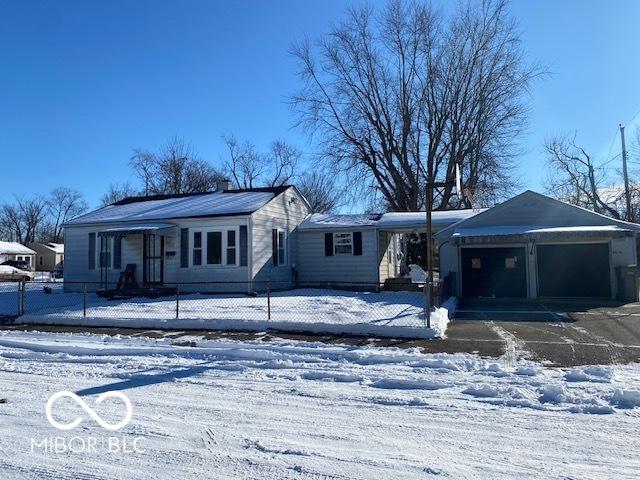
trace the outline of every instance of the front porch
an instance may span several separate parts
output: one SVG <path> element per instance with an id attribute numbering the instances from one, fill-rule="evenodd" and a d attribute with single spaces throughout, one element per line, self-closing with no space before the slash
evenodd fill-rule
<path id="1" fill-rule="evenodd" d="M 174 282 L 173 278 L 167 278 L 170 262 L 177 252 L 167 249 L 168 245 L 174 246 L 177 226 L 167 223 L 153 223 L 151 224 L 137 224 L 108 229 L 98 232 L 98 264 L 100 272 L 100 283 L 97 294 L 106 298 L 128 298 L 139 296 L 154 298 L 165 295 L 175 294 L 175 287 L 165 287 L 166 282 Z"/>

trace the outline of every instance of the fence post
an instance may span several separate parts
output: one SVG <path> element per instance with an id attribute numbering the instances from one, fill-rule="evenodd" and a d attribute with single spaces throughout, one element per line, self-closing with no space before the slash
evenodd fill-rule
<path id="1" fill-rule="evenodd" d="M 179 302 L 180 288 L 179 283 L 176 288 L 176 301 L 175 318 L 178 319 L 179 317 Z"/>
<path id="2" fill-rule="evenodd" d="M 18 299 L 17 310 L 18 316 L 22 315 L 21 309 L 23 304 L 22 299 L 22 295 L 23 295 L 22 291 L 23 285 L 22 281 L 18 281 Z"/>
<path id="3" fill-rule="evenodd" d="M 83 318 L 86 318 L 87 302 L 87 287 L 85 282 L 83 285 Z"/>
<path id="4" fill-rule="evenodd" d="M 271 302 L 270 289 L 271 291 L 270 284 L 270 280 L 267 285 L 267 308 L 268 320 L 271 320 Z"/>

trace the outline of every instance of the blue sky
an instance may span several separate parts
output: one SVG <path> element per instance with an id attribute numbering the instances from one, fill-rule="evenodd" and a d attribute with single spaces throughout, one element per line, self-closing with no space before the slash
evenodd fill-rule
<path id="1" fill-rule="evenodd" d="M 10 200 L 16 193 L 46 192 L 62 184 L 81 190 L 93 207 L 110 184 L 131 179 L 127 164 L 133 148 L 155 149 L 174 133 L 186 138 L 205 159 L 217 163 L 225 151 L 220 136 L 227 132 L 265 147 L 274 138 L 286 138 L 306 151 L 312 151 L 303 133 L 292 128 L 293 118 L 285 99 L 297 86 L 295 61 L 287 54 L 291 44 L 306 35 L 315 39 L 343 16 L 348 2 L 334 0 L 312 1 L 108 1 L 0 1 L 0 147 L 1 177 L 0 201 Z M 603 160 L 607 156 L 618 122 L 628 123 L 640 109 L 640 59 L 636 29 L 640 20 L 640 1 L 514 1 L 510 8 L 519 22 L 530 58 L 547 64 L 554 75 L 536 84 L 531 93 L 531 119 L 528 135 L 522 139 L 526 151 L 520 159 L 520 171 L 526 187 L 540 190 L 544 171 L 542 148 L 544 139 L 558 132 L 577 131 L 579 141 Z M 611 155 L 619 153 L 618 137 Z"/>

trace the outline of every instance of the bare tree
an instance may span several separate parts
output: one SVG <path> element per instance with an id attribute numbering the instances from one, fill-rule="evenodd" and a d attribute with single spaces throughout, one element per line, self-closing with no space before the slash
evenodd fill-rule
<path id="1" fill-rule="evenodd" d="M 136 149 L 130 160 L 130 165 L 144 186 L 144 195 L 193 193 L 210 191 L 215 189 L 217 181 L 222 179 L 223 175 L 211 165 L 199 157 L 190 144 L 186 143 L 183 139 L 176 136 L 170 139 L 157 153 Z"/>
<path id="2" fill-rule="evenodd" d="M 314 48 L 307 41 L 295 47 L 292 53 L 298 59 L 303 87 L 291 97 L 292 106 L 298 114 L 298 125 L 317 135 L 324 155 L 355 181 L 374 185 L 391 210 L 419 210 L 427 201 L 427 184 L 437 181 L 447 182 L 447 186 L 433 193 L 436 208 L 458 207 L 462 201 L 453 192 L 456 164 L 462 168 L 464 189 L 474 192 L 478 189 L 489 190 L 497 200 L 507 194 L 514 182 L 511 174 L 519 135 L 527 122 L 525 98 L 529 85 L 541 70 L 525 62 L 518 31 L 508 15 L 505 2 L 499 0 L 463 5 L 448 19 L 442 17 L 430 5 L 411 1 L 391 0 L 381 12 L 369 7 L 351 9 L 347 20 L 321 39 Z"/>
<path id="3" fill-rule="evenodd" d="M 40 236 L 43 241 L 50 241 L 58 243 L 62 241 L 63 225 L 66 221 L 83 213 L 89 208 L 81 193 L 73 189 L 66 187 L 59 187 L 54 189 L 46 200 L 47 206 L 47 220 Z"/>
<path id="4" fill-rule="evenodd" d="M 18 198 L 12 203 L 3 204 L 1 212 L 0 221 L 3 226 L 3 230 L 8 233 L 9 239 L 24 244 L 34 242 L 39 239 L 40 233 L 46 219 L 48 202 L 43 198 L 38 196 L 31 198 Z"/>
<path id="5" fill-rule="evenodd" d="M 576 144 L 575 135 L 571 137 L 563 136 L 552 138 L 546 142 L 545 147 L 549 172 L 546 182 L 545 190 L 552 195 L 569 203 L 591 209 L 596 212 L 609 215 L 615 218 L 621 218 L 620 213 L 611 204 L 616 202 L 612 195 L 605 188 L 606 175 L 604 171 L 595 165 L 592 158 L 583 147 Z"/>
<path id="6" fill-rule="evenodd" d="M 341 187 L 338 183 L 336 175 L 332 172 L 325 170 L 314 170 L 308 171 L 301 175 L 297 184 L 298 188 L 302 194 L 310 204 L 313 212 L 318 213 L 332 213 L 339 209 L 343 204 L 346 192 L 345 188 Z"/>
<path id="7" fill-rule="evenodd" d="M 100 204 L 101 207 L 107 206 L 117 202 L 125 198 L 142 194 L 136 190 L 131 184 L 124 182 L 126 183 L 120 184 L 111 184 L 107 192 L 101 197 Z"/>
<path id="8" fill-rule="evenodd" d="M 294 146 L 282 140 L 277 140 L 271 143 L 268 152 L 264 153 L 258 152 L 253 144 L 249 142 L 240 142 L 232 135 L 222 137 L 228 149 L 228 156 L 223 163 L 225 172 L 239 188 L 250 188 L 266 186 L 281 186 L 287 184 L 294 178 L 301 155 L 300 151 Z"/>

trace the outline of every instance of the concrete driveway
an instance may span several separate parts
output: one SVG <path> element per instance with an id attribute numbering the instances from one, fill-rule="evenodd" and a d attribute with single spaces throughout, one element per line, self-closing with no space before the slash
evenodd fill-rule
<path id="1" fill-rule="evenodd" d="M 562 366 L 589 364 L 627 363 L 640 361 L 640 303 L 625 304 L 597 301 L 558 300 L 524 301 L 468 300 L 461 302 L 447 333 L 447 341 L 451 347 L 460 346 L 462 352 L 474 348 L 479 354 L 488 356 L 503 355 L 512 352 L 516 355 Z"/>

